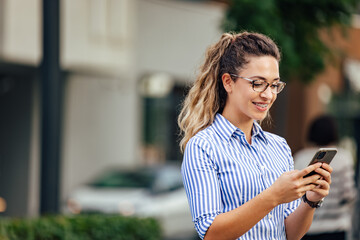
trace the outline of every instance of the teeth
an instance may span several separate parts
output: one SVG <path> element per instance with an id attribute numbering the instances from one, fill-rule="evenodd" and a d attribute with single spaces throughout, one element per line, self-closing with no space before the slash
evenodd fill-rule
<path id="1" fill-rule="evenodd" d="M 269 105 L 267 104 L 254 103 L 254 104 L 263 108 L 267 107 Z"/>

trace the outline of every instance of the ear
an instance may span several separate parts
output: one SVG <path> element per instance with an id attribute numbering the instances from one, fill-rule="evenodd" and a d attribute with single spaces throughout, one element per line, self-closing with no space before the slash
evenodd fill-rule
<path id="1" fill-rule="evenodd" d="M 231 77 L 228 73 L 226 73 L 222 75 L 222 81 L 224 88 L 225 89 L 227 93 L 231 93 L 232 91 L 232 87 L 234 82 Z"/>

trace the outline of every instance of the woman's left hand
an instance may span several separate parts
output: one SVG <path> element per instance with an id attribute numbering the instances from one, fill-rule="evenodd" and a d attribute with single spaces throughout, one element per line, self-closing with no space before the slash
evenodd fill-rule
<path id="1" fill-rule="evenodd" d="M 331 166 L 325 163 L 322 163 L 321 168 L 317 168 L 315 171 L 320 175 L 322 176 L 322 177 L 314 183 L 317 184 L 317 187 L 310 191 L 307 191 L 306 194 L 308 200 L 314 202 L 318 202 L 329 194 L 330 187 L 331 181 L 331 174 L 333 170 Z"/>

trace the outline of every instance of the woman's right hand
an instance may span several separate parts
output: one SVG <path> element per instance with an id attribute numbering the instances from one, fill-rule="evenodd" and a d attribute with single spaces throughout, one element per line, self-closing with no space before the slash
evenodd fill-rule
<path id="1" fill-rule="evenodd" d="M 311 176 L 304 178 L 304 176 L 317 169 L 321 167 L 322 163 L 316 163 L 305 168 L 301 170 L 295 170 L 287 172 L 281 175 L 273 184 L 269 189 L 274 197 L 277 204 L 287 203 L 295 200 L 303 196 L 305 192 L 313 189 L 317 187 L 316 181 L 321 177 L 318 173 Z"/>

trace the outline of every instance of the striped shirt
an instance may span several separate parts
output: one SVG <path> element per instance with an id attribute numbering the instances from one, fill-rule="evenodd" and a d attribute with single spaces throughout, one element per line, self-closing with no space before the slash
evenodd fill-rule
<path id="1" fill-rule="evenodd" d="M 244 133 L 232 124 L 220 114 L 217 114 L 213 123 L 190 139 L 186 146 L 182 166 L 183 181 L 190 207 L 195 228 L 202 239 L 217 215 L 234 209 L 242 205 L 272 185 L 277 178 L 282 174 L 293 169 L 293 161 L 290 148 L 284 139 L 276 135 L 263 131 L 258 123 L 254 121 L 251 145 L 246 141 Z M 287 216 L 295 210 L 300 203 L 300 199 L 290 203 L 278 205 L 265 217 L 252 228 L 238 239 L 246 240 L 263 239 L 286 239 L 286 235 L 284 221 Z"/>

